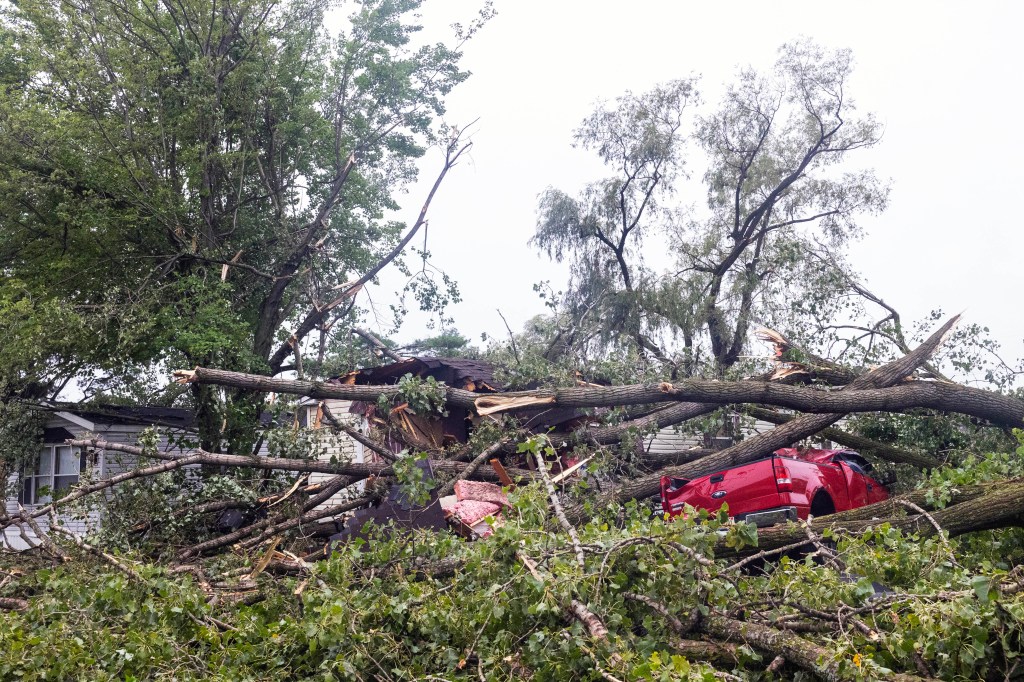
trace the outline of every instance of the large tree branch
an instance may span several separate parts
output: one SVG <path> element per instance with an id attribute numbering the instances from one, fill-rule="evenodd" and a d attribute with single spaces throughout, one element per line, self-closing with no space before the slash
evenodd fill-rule
<path id="1" fill-rule="evenodd" d="M 843 666 L 831 651 L 792 632 L 749 621 L 741 621 L 713 612 L 700 621 L 699 629 L 713 636 L 730 642 L 743 641 L 774 656 L 782 656 L 785 660 L 830 682 L 854 681 L 862 678 L 852 666 Z M 879 679 L 890 680 L 897 682 L 921 682 L 926 678 L 900 673 L 891 672 Z"/>
<path id="2" fill-rule="evenodd" d="M 896 386 L 855 388 L 853 383 L 838 391 L 764 381 L 737 381 L 686 380 L 678 383 L 644 384 L 607 387 L 575 387 L 499 393 L 483 395 L 446 386 L 446 400 L 449 405 L 475 410 L 482 415 L 510 411 L 549 409 L 555 407 L 580 408 L 652 404 L 672 401 L 699 404 L 699 408 L 680 408 L 679 414 L 696 416 L 718 406 L 736 403 L 755 403 L 799 410 L 807 413 L 866 412 L 928 408 L 965 414 L 1010 427 L 1024 426 L 1024 403 L 1012 397 L 981 389 L 943 382 L 913 381 Z M 320 399 L 336 399 L 375 402 L 381 395 L 392 398 L 398 395 L 399 387 L 391 385 L 347 385 L 313 381 L 280 379 L 264 376 L 198 367 L 193 370 L 178 370 L 174 375 L 183 383 L 215 384 L 255 391 L 294 394 Z M 686 417 L 668 422 L 662 426 L 684 421 Z"/>
<path id="3" fill-rule="evenodd" d="M 899 448 L 835 428 L 831 427 L 820 431 L 819 435 L 827 439 L 848 447 L 854 448 L 859 451 L 890 462 L 909 464 L 927 469 L 939 467 L 942 462 L 925 454 Z M 797 415 L 789 415 L 750 405 L 743 407 L 744 412 L 757 419 L 780 425 L 793 420 Z"/>
<path id="4" fill-rule="evenodd" d="M 68 440 L 68 444 L 79 447 L 90 447 L 129 454 L 144 458 L 165 459 L 170 463 L 186 460 L 191 463 L 231 467 L 238 467 L 306 473 L 322 473 L 366 478 L 370 476 L 394 476 L 392 464 L 372 463 L 332 462 L 308 459 L 260 457 L 214 453 L 200 450 L 182 454 L 178 454 L 149 450 L 136 446 L 104 441 L 96 438 Z M 442 460 L 432 460 L 431 464 L 435 472 L 456 475 L 466 467 L 465 463 Z M 498 474 L 489 466 L 479 466 L 480 477 L 489 480 L 499 480 Z M 510 475 L 522 479 L 534 479 L 534 473 L 526 470 L 505 468 Z"/>
<path id="5" fill-rule="evenodd" d="M 414 225 L 394 248 L 356 281 L 346 286 L 337 297 L 324 305 L 316 307 L 305 316 L 288 340 L 281 344 L 268 360 L 272 374 L 276 374 L 293 349 L 306 335 L 326 318 L 329 313 L 354 295 L 400 254 L 425 223 L 428 210 L 435 195 L 447 174 L 457 163 L 459 158 L 472 146 L 472 142 L 463 144 L 459 138 L 455 136 L 446 149 L 445 162 L 430 190 Z"/>
<path id="6" fill-rule="evenodd" d="M 596 501 L 597 508 L 634 499 L 646 498 L 658 492 L 662 476 L 666 475 L 690 479 L 746 463 L 814 434 L 838 421 L 844 415 L 837 413 L 827 413 L 801 416 L 768 432 L 756 435 L 715 455 L 690 463 L 668 468 L 660 472 L 630 481 L 600 496 Z M 920 346 L 908 355 L 870 371 L 858 378 L 845 389 L 854 390 L 891 386 L 902 380 L 930 357 L 945 339 L 959 320 L 957 315 L 934 333 Z M 581 504 L 572 509 L 571 517 L 581 521 L 588 514 Z"/>

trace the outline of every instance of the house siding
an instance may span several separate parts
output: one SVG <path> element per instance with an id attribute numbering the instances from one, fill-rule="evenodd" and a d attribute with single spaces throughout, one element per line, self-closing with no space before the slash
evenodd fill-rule
<path id="1" fill-rule="evenodd" d="M 146 427 L 141 425 L 110 425 L 94 424 L 92 429 L 56 415 L 46 423 L 46 429 L 63 429 L 76 438 L 86 437 L 94 435 L 112 443 L 135 445 L 140 434 Z M 86 463 L 86 468 L 80 472 L 80 480 L 89 477 L 95 480 L 105 479 L 136 467 L 139 459 L 130 454 L 100 450 L 95 452 Z M 93 508 L 82 517 L 67 513 L 57 513 L 56 517 L 63 528 L 82 537 L 98 529 L 100 524 L 100 512 Z M 12 526 L 2 530 L 3 547 L 22 551 L 30 547 L 26 540 L 33 545 L 38 544 L 38 538 L 33 530 L 26 525 L 22 529 Z M 8 515 L 19 514 L 19 493 L 21 488 L 20 473 L 14 472 L 8 476 L 5 506 Z M 166 433 L 163 429 L 157 447 L 162 450 L 174 450 Z M 35 519 L 43 533 L 49 530 L 50 522 L 47 516 Z M 44 505 L 24 505 L 30 511 Z M 107 490 L 106 495 L 111 495 L 113 491 Z"/>
<path id="2" fill-rule="evenodd" d="M 676 429 L 676 427 L 667 427 L 645 438 L 644 445 L 645 451 L 654 454 L 671 454 L 692 449 L 701 449 L 708 446 L 703 434 L 695 434 Z M 767 432 L 777 428 L 775 424 L 760 420 L 756 420 L 751 423 L 742 423 L 742 437 L 747 438 Z M 727 442 L 721 442 L 718 447 L 726 446 Z"/>
<path id="3" fill-rule="evenodd" d="M 46 429 L 62 429 L 75 438 L 95 436 L 112 443 L 136 445 L 140 434 L 146 427 L 142 425 L 112 424 L 96 424 L 72 415 L 68 418 L 55 415 L 46 423 Z M 334 434 L 326 424 L 314 424 L 317 403 L 304 405 L 311 419 L 301 419 L 303 426 L 307 424 L 318 431 L 320 453 L 318 459 L 360 463 L 367 461 L 363 445 L 342 434 Z M 89 477 L 95 480 L 106 479 L 136 468 L 140 465 L 138 457 L 127 453 L 99 450 L 92 454 L 86 468 L 81 473 L 82 479 Z M 57 514 L 62 527 L 81 536 L 97 530 L 100 524 L 100 512 L 92 510 L 82 518 L 67 514 Z M 23 550 L 39 543 L 36 535 L 27 525 L 21 528 L 12 526 L 2 530 L 2 543 L 5 548 Z M 336 418 L 361 431 L 366 432 L 365 419 L 360 415 L 350 413 L 351 401 L 330 400 L 326 404 Z M 20 473 L 14 472 L 8 477 L 5 509 L 9 515 L 19 514 Z M 320 509 L 338 505 L 362 494 L 366 483 L 361 482 L 337 494 L 320 505 Z M 174 442 L 177 432 L 161 429 L 157 449 L 166 452 L 185 453 L 189 450 Z M 309 478 L 309 484 L 323 483 L 333 477 L 329 474 L 312 473 Z M 49 530 L 49 518 L 39 516 L 36 520 L 44 534 Z M 268 456 L 267 443 L 263 441 L 257 456 Z M 31 510 L 43 505 L 26 505 L 26 509 Z M 200 470 L 198 465 L 190 465 L 188 469 Z M 105 494 L 109 497 L 115 492 L 109 489 Z"/>
<path id="4" fill-rule="evenodd" d="M 657 432 L 647 437 L 644 443 L 644 451 L 653 454 L 670 454 L 686 450 L 704 447 L 703 435 L 680 432 L 671 426 Z"/>
<path id="5" fill-rule="evenodd" d="M 364 463 L 376 458 L 374 452 L 367 453 L 363 445 L 344 434 L 334 434 L 324 419 L 317 425 L 316 418 L 318 404 L 308 405 L 309 412 L 308 425 L 322 434 L 324 451 L 317 457 L 322 461 L 333 461 L 355 463 Z M 368 428 L 364 416 L 351 413 L 352 402 L 343 400 L 324 400 L 324 404 L 336 420 L 364 434 Z M 365 490 L 365 480 L 347 489 L 334 495 L 316 509 L 324 509 L 341 504 L 361 495 Z M 309 484 L 320 484 L 334 477 L 330 474 L 313 472 L 309 478 Z"/>

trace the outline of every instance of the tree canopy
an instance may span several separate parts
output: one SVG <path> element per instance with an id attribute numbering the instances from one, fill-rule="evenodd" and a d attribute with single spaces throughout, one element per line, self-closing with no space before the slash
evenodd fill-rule
<path id="1" fill-rule="evenodd" d="M 742 69 L 713 110 L 703 108 L 695 78 L 671 82 L 642 94 L 629 93 L 598 108 L 576 131 L 576 143 L 597 153 L 612 175 L 589 185 L 576 198 L 552 187 L 542 195 L 534 243 L 554 259 L 570 261 L 572 272 L 558 343 L 567 350 L 631 346 L 686 376 L 729 369 L 742 357 L 755 322 L 778 328 L 800 340 L 808 339 L 808 326 L 841 316 L 854 287 L 843 261 L 843 246 L 859 235 L 857 217 L 885 208 L 889 187 L 872 172 L 851 166 L 852 157 L 879 142 L 882 128 L 871 115 L 859 114 L 846 88 L 853 64 L 849 50 L 829 51 L 807 40 L 783 45 L 773 70 Z M 681 210 L 672 203 L 678 184 L 694 166 L 704 166 L 705 208 Z M 668 241 L 675 262 L 669 272 L 658 272 L 643 261 L 643 244 L 657 231 Z"/>
<path id="2" fill-rule="evenodd" d="M 446 94 L 468 75 L 458 65 L 460 47 L 489 15 L 487 7 L 471 25 L 456 28 L 451 45 L 418 41 L 417 0 L 371 1 L 351 5 L 342 29 L 331 35 L 324 26 L 331 4 L 248 0 L 238 3 L 197 2 L 32 0 L 5 7 L 0 25 L 6 58 L 0 69 L 0 269 L 0 327 L 5 331 L 4 394 L 37 397 L 52 395 L 73 379 L 104 381 L 109 392 L 155 367 L 206 364 L 277 373 L 308 334 L 323 348 L 352 306 L 358 280 L 395 254 L 405 224 L 393 219 L 399 193 L 416 177 L 416 162 L 431 145 L 441 147 L 440 178 L 454 164 L 465 144 L 440 124 Z M 215 448 L 221 438 L 238 446 L 255 408 L 195 390 L 193 397 L 206 442 Z"/>

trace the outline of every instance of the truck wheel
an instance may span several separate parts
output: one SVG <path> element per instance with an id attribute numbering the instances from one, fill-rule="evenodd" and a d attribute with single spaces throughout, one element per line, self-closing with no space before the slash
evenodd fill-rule
<path id="1" fill-rule="evenodd" d="M 815 517 L 823 516 L 835 513 L 836 509 L 833 500 L 827 492 L 819 491 L 814 496 L 810 509 L 810 514 Z"/>

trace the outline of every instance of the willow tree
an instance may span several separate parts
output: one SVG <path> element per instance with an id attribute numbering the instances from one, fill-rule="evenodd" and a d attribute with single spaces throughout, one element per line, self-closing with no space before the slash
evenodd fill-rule
<path id="1" fill-rule="evenodd" d="M 274 374 L 288 368 L 305 336 L 325 345 L 337 320 L 349 313 L 359 287 L 398 253 L 423 216 L 410 228 L 388 216 L 399 207 L 395 197 L 416 175 L 416 161 L 433 145 L 440 146 L 439 182 L 464 148 L 439 122 L 446 94 L 468 75 L 458 67 L 461 46 L 490 14 L 486 6 L 472 24 L 455 28 L 450 45 L 417 40 L 419 0 L 369 0 L 353 3 L 345 20 L 325 1 L 217 0 L 28 0 L 7 6 L 0 17 L 0 100 L 0 327 L 5 335 L 4 393 L 45 398 L 76 377 L 122 385 L 164 364 L 213 364 Z M 236 452 L 254 435 L 250 426 L 260 407 L 252 399 L 199 387 L 190 393 L 205 445 L 214 449 L 229 441 Z"/>
<path id="2" fill-rule="evenodd" d="M 782 46 L 775 66 L 766 73 L 744 68 L 714 110 L 702 107 L 693 79 L 672 82 L 639 95 L 630 93 L 598 108 L 576 131 L 577 143 L 598 153 L 612 175 L 589 185 L 576 197 L 553 188 L 542 194 L 535 244 L 556 259 L 571 262 L 570 292 L 553 349 L 628 347 L 668 364 L 673 373 L 724 372 L 740 360 L 754 320 L 785 327 L 809 305 L 821 316 L 834 314 L 855 281 L 841 261 L 845 245 L 858 235 L 857 217 L 884 208 L 889 188 L 869 170 L 845 170 L 854 154 L 879 143 L 881 128 L 871 115 L 859 115 L 846 91 L 853 63 L 849 51 L 827 51 L 805 40 Z M 676 206 L 673 194 L 685 186 L 687 158 L 705 165 L 706 208 L 683 211 Z M 660 273 L 644 263 L 642 246 L 658 231 L 667 237 L 675 267 Z"/>

